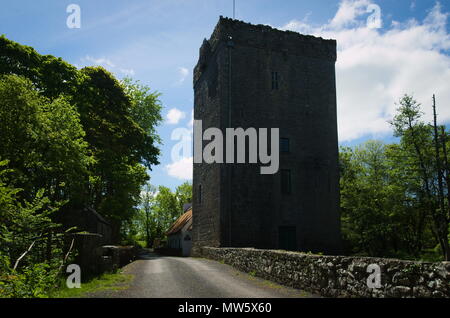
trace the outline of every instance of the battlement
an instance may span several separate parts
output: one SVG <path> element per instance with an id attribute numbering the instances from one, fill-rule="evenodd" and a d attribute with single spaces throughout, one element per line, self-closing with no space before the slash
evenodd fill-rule
<path id="1" fill-rule="evenodd" d="M 335 52 L 336 48 L 336 41 L 332 39 L 325 39 L 288 30 L 280 30 L 267 25 L 260 24 L 256 25 L 243 21 L 220 16 L 219 20 L 209 41 L 211 45 L 215 44 L 217 40 L 224 39 L 223 36 L 227 39 L 229 36 L 233 36 L 233 41 L 237 41 L 244 44 L 247 40 L 250 45 L 260 44 L 260 45 L 264 46 L 278 40 L 283 42 L 283 47 L 285 47 L 292 43 L 299 45 L 313 45 L 326 47 L 328 49 Z M 335 54 L 331 57 L 335 58 Z M 295 46 L 291 48 L 295 49 Z"/>
<path id="2" fill-rule="evenodd" d="M 222 44 L 232 43 L 233 47 L 250 47 L 273 51 L 277 51 L 287 55 L 295 55 L 326 60 L 328 61 L 335 62 L 337 57 L 336 52 L 336 41 L 331 39 L 326 39 L 309 35 L 304 35 L 297 32 L 280 30 L 267 25 L 256 25 L 238 20 L 220 16 L 219 20 L 209 40 L 205 39 L 200 49 L 199 61 L 194 72 L 194 83 L 201 76 L 202 70 L 210 56 L 214 54 L 218 47 Z"/>

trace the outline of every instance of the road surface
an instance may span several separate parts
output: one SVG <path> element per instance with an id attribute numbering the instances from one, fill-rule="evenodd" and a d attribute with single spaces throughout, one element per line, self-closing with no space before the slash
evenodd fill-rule
<path id="1" fill-rule="evenodd" d="M 124 274 L 132 274 L 134 278 L 127 289 L 112 291 L 104 291 L 89 295 L 87 297 L 122 298 L 241 298 L 302 298 L 315 296 L 306 292 L 281 286 L 271 282 L 257 278 L 245 273 L 238 271 L 230 266 L 211 260 L 196 258 L 166 257 L 153 254 L 147 254 L 124 268 Z"/>

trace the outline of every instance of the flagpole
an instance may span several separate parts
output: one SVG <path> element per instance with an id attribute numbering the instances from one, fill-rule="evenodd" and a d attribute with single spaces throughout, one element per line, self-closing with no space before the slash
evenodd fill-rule
<path id="1" fill-rule="evenodd" d="M 233 19 L 235 19 L 235 0 L 233 0 Z"/>

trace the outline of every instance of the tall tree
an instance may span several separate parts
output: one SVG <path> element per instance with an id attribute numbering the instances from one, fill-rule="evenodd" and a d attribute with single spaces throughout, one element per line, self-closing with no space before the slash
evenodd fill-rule
<path id="1" fill-rule="evenodd" d="M 125 93 L 129 96 L 131 101 L 130 114 L 133 119 L 146 133 L 150 140 L 154 140 L 157 144 L 161 144 L 162 140 L 156 131 L 156 127 L 162 122 L 161 109 L 162 111 L 162 105 L 159 99 L 161 94 L 157 92 L 153 92 L 148 86 L 140 84 L 139 81 L 134 81 L 128 77 L 122 80 L 122 84 L 124 88 Z"/>
<path id="2" fill-rule="evenodd" d="M 82 164 L 87 170 L 66 182 L 57 180 L 66 178 L 65 173 L 50 164 L 51 170 L 46 173 L 56 175 L 51 186 L 55 193 L 68 200 L 67 209 L 85 206 L 94 207 L 99 213 L 112 220 L 116 241 L 120 239 L 122 221 L 130 220 L 136 211 L 136 207 L 140 199 L 140 188 L 148 179 L 147 170 L 158 163 L 160 137 L 156 133 L 155 127 L 161 120 L 161 104 L 158 99 L 159 94 L 151 92 L 149 88 L 127 79 L 122 82 L 117 81 L 112 74 L 100 67 L 88 67 L 80 70 L 58 58 L 48 55 L 41 55 L 32 48 L 11 41 L 2 36 L 0 40 L 0 75 L 17 75 L 29 79 L 37 97 L 47 99 L 53 108 L 46 110 L 55 117 L 45 125 L 58 125 L 69 133 L 72 128 L 63 126 L 67 116 L 76 116 L 81 126 L 83 146 L 87 146 L 87 152 L 90 162 L 86 164 L 81 158 L 77 158 L 77 149 L 65 152 L 65 147 L 56 148 L 43 143 L 42 149 L 28 154 L 46 158 L 49 150 L 53 150 L 55 165 L 66 165 L 65 169 L 75 170 Z M 67 186 L 78 182 L 78 191 L 67 192 Z M 17 162 L 25 163 L 13 155 L 8 158 L 13 166 Z M 61 138 L 64 134 L 49 134 L 48 137 Z M 29 181 L 38 188 L 50 186 L 47 184 L 37 185 Z M 26 145 L 16 150 L 24 154 Z M 49 180 L 42 174 L 42 182 Z M 28 168 L 28 172 L 34 172 L 34 168 Z M 20 116 L 31 116 L 29 112 Z M 80 136 L 73 131 L 73 136 Z M 28 131 L 22 128 L 22 133 Z M 46 121 L 38 120 L 42 124 Z M 63 185 L 65 190 L 60 190 Z"/>
<path id="3" fill-rule="evenodd" d="M 155 233 L 154 225 L 156 220 L 155 219 L 156 214 L 154 210 L 155 206 L 156 197 L 158 193 L 156 187 L 147 182 L 141 194 L 141 203 L 142 209 L 144 216 L 144 227 L 146 239 L 147 247 L 153 246 L 154 233 Z"/>
<path id="4" fill-rule="evenodd" d="M 439 180 L 442 172 L 439 166 L 438 161 L 440 162 L 440 154 L 436 147 L 438 144 L 437 132 L 433 133 L 434 125 L 428 125 L 423 122 L 422 117 L 421 105 L 414 100 L 412 96 L 405 95 L 400 101 L 396 116 L 392 122 L 396 136 L 401 138 L 400 144 L 407 154 L 411 157 L 412 165 L 417 170 L 421 180 L 421 188 L 417 190 L 416 195 L 421 198 L 422 203 L 426 208 L 427 214 L 433 219 L 433 231 L 441 247 L 444 259 L 450 260 L 450 253 L 448 239 L 448 233 L 449 219 L 443 207 L 443 200 L 440 199 L 441 195 L 439 189 L 442 185 Z"/>
<path id="5" fill-rule="evenodd" d="M 185 182 L 177 187 L 175 192 L 175 196 L 177 201 L 177 207 L 180 212 L 183 212 L 183 206 L 186 204 L 192 203 L 192 184 L 188 182 Z"/>
<path id="6" fill-rule="evenodd" d="M 391 211 L 388 207 L 391 203 L 392 189 L 389 185 L 389 171 L 386 158 L 386 146 L 380 142 L 370 141 L 353 149 L 345 148 L 341 149 L 341 198 L 343 233 L 347 242 L 352 241 L 353 252 L 362 252 L 371 256 L 380 256 L 389 254 L 395 234 L 395 226 Z"/>
<path id="7" fill-rule="evenodd" d="M 446 154 L 446 146 L 444 141 L 441 141 L 437 122 L 436 99 L 434 94 L 433 97 L 433 119 L 434 117 L 433 126 L 433 135 L 435 151 L 435 165 L 438 188 L 438 192 L 437 194 L 439 207 L 435 213 L 434 217 L 438 233 L 438 236 L 445 259 L 450 260 L 449 228 L 450 218 L 450 202 L 448 202 L 446 207 L 445 201 L 444 180 L 444 175 L 445 171 L 442 166 L 442 159 L 440 153 L 441 146 L 443 146 L 444 152 Z"/>
<path id="8" fill-rule="evenodd" d="M 9 160 L 9 167 L 14 169 L 15 177 L 12 181 L 16 186 L 24 189 L 23 195 L 25 200 L 34 197 L 40 189 L 44 188 L 52 200 L 59 201 L 78 198 L 83 191 L 81 180 L 87 179 L 89 166 L 93 163 L 93 159 L 88 152 L 88 145 L 84 138 L 85 134 L 79 118 L 77 110 L 62 97 L 51 101 L 44 97 L 40 96 L 33 84 L 28 79 L 15 75 L 0 76 L 0 157 Z"/>

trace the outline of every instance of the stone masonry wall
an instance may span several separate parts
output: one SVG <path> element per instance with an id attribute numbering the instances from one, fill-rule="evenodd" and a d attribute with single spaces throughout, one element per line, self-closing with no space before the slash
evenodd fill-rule
<path id="1" fill-rule="evenodd" d="M 336 110 L 336 82 L 335 77 L 336 41 L 323 39 L 274 29 L 264 25 L 253 25 L 240 21 L 221 17 L 211 38 L 204 41 L 199 53 L 199 60 L 194 72 L 194 118 L 202 121 L 203 131 L 209 128 L 218 128 L 225 134 L 226 128 L 263 129 L 279 128 L 279 137 L 289 141 L 289 150 L 280 153 L 278 173 L 266 175 L 260 173 L 261 164 L 223 163 L 194 163 L 193 174 L 193 249 L 203 246 L 220 247 L 251 247 L 269 249 L 286 249 L 339 254 L 342 248 L 340 235 L 338 145 Z M 194 148 L 202 145 L 198 153 L 210 142 L 194 139 Z M 245 155 L 247 163 L 249 153 Z"/>
<path id="2" fill-rule="evenodd" d="M 375 297 L 421 297 L 450 298 L 450 262 L 430 263 L 378 258 L 334 256 L 325 256 L 283 251 L 230 248 L 219 248 L 203 247 L 199 256 L 223 262 L 245 272 L 253 272 L 256 276 L 288 286 L 301 289 L 327 297 L 362 297 L 366 298 Z M 367 280 L 373 271 L 367 271 L 369 264 L 376 264 L 380 266 L 381 272 L 381 289 L 372 289 L 367 286 Z"/>

